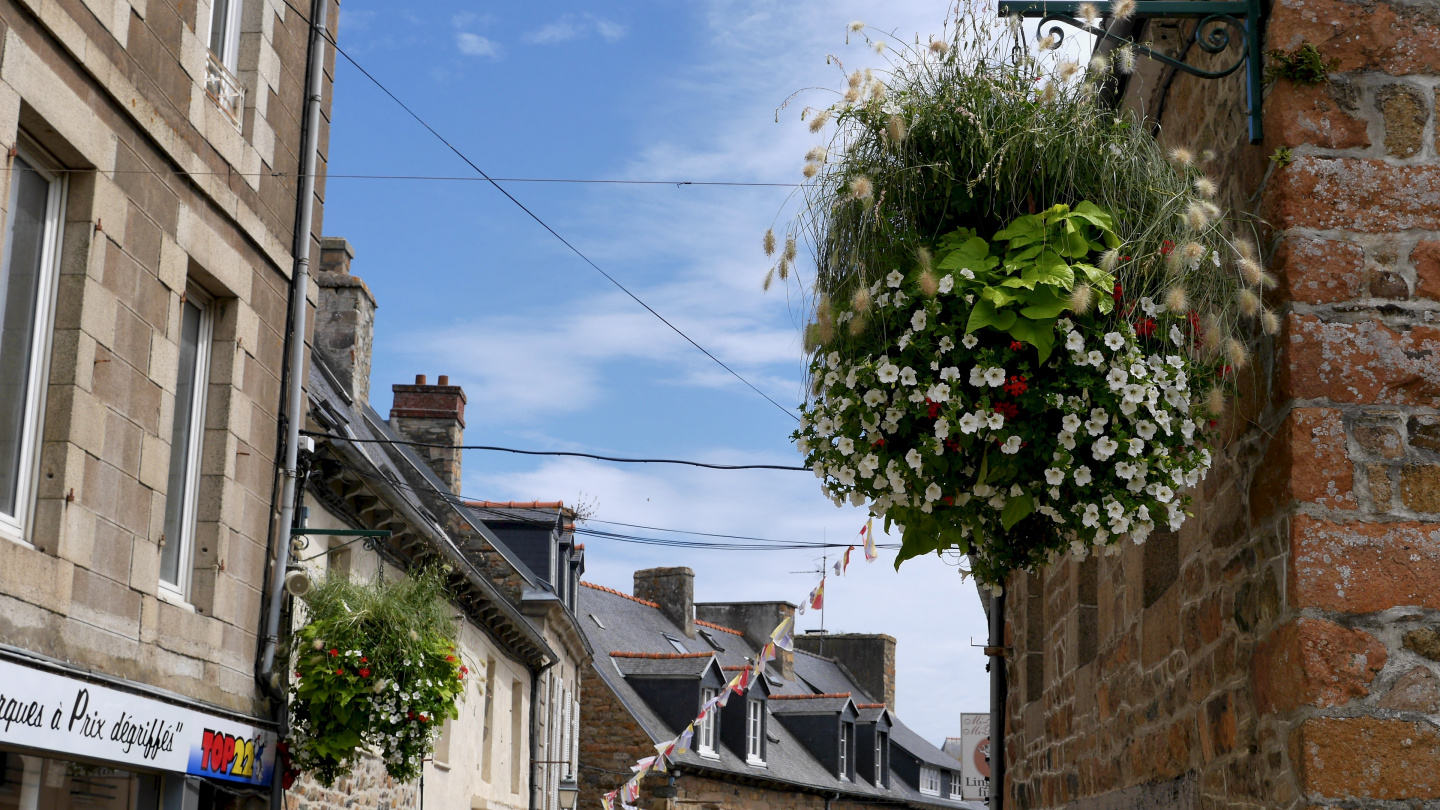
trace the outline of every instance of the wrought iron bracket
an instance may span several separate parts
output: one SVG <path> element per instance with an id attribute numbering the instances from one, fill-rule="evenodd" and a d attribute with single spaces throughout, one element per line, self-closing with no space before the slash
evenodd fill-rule
<path id="1" fill-rule="evenodd" d="M 1135 0 L 1133 17 L 1145 19 L 1199 18 L 1191 40 L 1208 54 L 1222 53 L 1232 43 L 1231 28 L 1243 35 L 1245 47 L 1236 63 L 1217 71 L 1206 71 L 1076 18 L 1082 2 L 1067 0 L 1048 2 L 1041 0 L 998 0 L 998 11 L 1001 16 L 1041 17 L 1037 38 L 1049 34 L 1062 42 L 1065 32 L 1057 26 L 1044 33 L 1043 28 L 1049 23 L 1064 23 L 1101 38 L 1130 45 L 1135 52 L 1200 78 L 1216 79 L 1231 75 L 1242 67 L 1246 69 L 1250 141 L 1258 144 L 1263 138 L 1262 107 L 1263 93 L 1262 38 L 1263 10 L 1260 0 Z M 1092 4 L 1104 17 L 1113 3 L 1100 0 Z"/>

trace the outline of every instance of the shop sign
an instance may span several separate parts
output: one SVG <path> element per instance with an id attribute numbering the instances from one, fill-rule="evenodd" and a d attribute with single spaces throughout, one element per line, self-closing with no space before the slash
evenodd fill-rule
<path id="1" fill-rule="evenodd" d="M 967 799 L 983 799 L 988 797 L 990 778 L 989 756 L 990 738 L 990 715 L 986 713 L 961 713 L 961 752 L 959 756 L 962 767 L 962 798 Z"/>
<path id="2" fill-rule="evenodd" d="M 275 737 L 271 732 L 172 704 L 0 660 L 0 743 L 142 767 L 257 785 L 268 784 L 273 776 Z"/>

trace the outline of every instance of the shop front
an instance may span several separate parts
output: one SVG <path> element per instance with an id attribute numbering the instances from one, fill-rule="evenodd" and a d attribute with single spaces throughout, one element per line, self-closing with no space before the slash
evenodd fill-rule
<path id="1" fill-rule="evenodd" d="M 242 719 L 183 705 L 184 698 L 164 699 L 109 686 L 52 669 L 0 659 L 0 810 L 264 810 L 275 768 L 275 733 L 246 723 Z"/>

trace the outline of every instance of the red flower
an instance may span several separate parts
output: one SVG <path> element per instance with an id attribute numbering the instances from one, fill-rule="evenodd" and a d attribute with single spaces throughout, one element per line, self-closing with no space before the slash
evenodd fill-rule
<path id="1" fill-rule="evenodd" d="M 1132 257 L 1128 255 L 1123 255 L 1125 256 L 1121 256 L 1120 260 L 1123 261 L 1131 261 Z"/>
<path id="2" fill-rule="evenodd" d="M 370 670 L 367 668 L 362 668 L 358 671 L 361 678 L 368 678 L 370 675 Z"/>
<path id="3" fill-rule="evenodd" d="M 1198 333 L 1200 329 L 1199 315 L 1193 311 L 1188 312 L 1188 322 L 1190 331 L 1192 335 Z"/>
<path id="4" fill-rule="evenodd" d="M 1123 297 L 1122 285 L 1117 282 L 1114 287 L 1114 290 L 1112 296 L 1115 301 L 1121 301 Z"/>
<path id="5" fill-rule="evenodd" d="M 1231 375 L 1233 371 L 1232 365 L 1228 365 L 1223 366 L 1220 373 L 1222 377 L 1227 377 Z"/>
<path id="6" fill-rule="evenodd" d="M 1015 351 L 1019 351 L 1023 349 L 1023 344 L 1018 341 L 1012 341 L 1009 346 L 1010 350 Z"/>
<path id="7" fill-rule="evenodd" d="M 942 501 L 947 505 L 953 505 L 954 500 L 953 496 L 943 496 Z"/>
<path id="8" fill-rule="evenodd" d="M 1027 378 L 1023 375 L 1013 375 L 1003 389 L 1012 396 L 1018 396 L 1024 393 L 1028 390 L 1028 385 Z"/>
<path id="9" fill-rule="evenodd" d="M 1164 240 L 1160 249 L 1161 255 L 1169 255 L 1176 248 L 1172 240 Z"/>
<path id="10" fill-rule="evenodd" d="M 344 672 L 342 669 L 337 669 L 334 673 L 338 676 L 343 676 Z"/>
<path id="11" fill-rule="evenodd" d="M 935 419 L 942 407 L 941 403 L 935 402 L 927 398 L 926 400 L 929 418 Z"/>
<path id="12" fill-rule="evenodd" d="M 885 444 L 885 439 L 882 437 L 878 437 L 872 444 L 873 447 L 883 447 Z"/>
<path id="13" fill-rule="evenodd" d="M 334 656 L 338 656 L 339 654 L 338 648 L 337 650 L 333 648 L 329 651 L 329 655 Z"/>
<path id="14" fill-rule="evenodd" d="M 1135 330 L 1137 335 L 1141 337 L 1149 337 L 1154 334 L 1157 327 L 1156 321 L 1151 318 L 1145 318 L 1135 323 Z"/>
<path id="15" fill-rule="evenodd" d="M 453 655 L 447 655 L 446 658 L 447 661 L 452 662 L 456 661 L 456 657 Z"/>
<path id="16" fill-rule="evenodd" d="M 364 656 L 362 656 L 360 660 L 361 663 L 368 663 L 368 658 Z"/>
<path id="17" fill-rule="evenodd" d="M 1214 428 L 1217 424 L 1217 420 L 1213 419 L 1210 419 L 1208 425 L 1209 423 L 1209 427 Z"/>
<path id="18" fill-rule="evenodd" d="M 1019 412 L 1019 408 L 1015 403 L 1005 402 L 1001 402 L 993 405 L 993 411 L 999 413 L 1007 419 L 1012 419 L 1018 416 Z"/>

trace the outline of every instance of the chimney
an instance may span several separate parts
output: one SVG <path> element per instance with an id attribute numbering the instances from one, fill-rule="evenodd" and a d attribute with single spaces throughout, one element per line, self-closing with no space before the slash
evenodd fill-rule
<path id="1" fill-rule="evenodd" d="M 895 712 L 895 665 L 896 639 L 888 635 L 808 632 L 795 638 L 797 649 L 837 660 L 855 679 L 858 685 L 873 698 L 885 704 Z"/>
<path id="2" fill-rule="evenodd" d="M 796 605 L 781 601 L 777 602 L 706 603 L 695 605 L 696 618 L 705 621 L 740 631 L 750 644 L 759 648 L 770 642 L 773 631 L 786 617 L 795 617 Z M 793 652 L 777 649 L 777 657 L 769 665 L 773 674 L 788 682 L 794 680 Z"/>
<path id="3" fill-rule="evenodd" d="M 318 291 L 318 301 L 314 331 L 314 348 L 319 351 L 353 402 L 368 403 L 376 301 L 364 281 L 349 273 L 354 251 L 347 239 L 340 237 L 321 237 L 320 270 L 314 275 Z"/>
<path id="4" fill-rule="evenodd" d="M 413 385 L 392 385 L 393 402 L 389 420 L 390 427 L 402 438 L 411 441 L 443 446 L 437 447 L 412 447 L 414 451 L 424 459 L 439 478 L 457 496 L 461 491 L 461 452 L 458 448 L 463 442 L 465 395 L 461 386 L 450 386 L 448 375 L 440 375 L 436 385 L 428 385 L 426 375 L 418 374 Z"/>
<path id="5" fill-rule="evenodd" d="M 681 628 L 685 636 L 693 639 L 695 635 L 694 618 L 694 571 L 685 567 L 655 568 L 635 571 L 633 581 L 633 596 L 656 602 L 664 615 Z"/>

